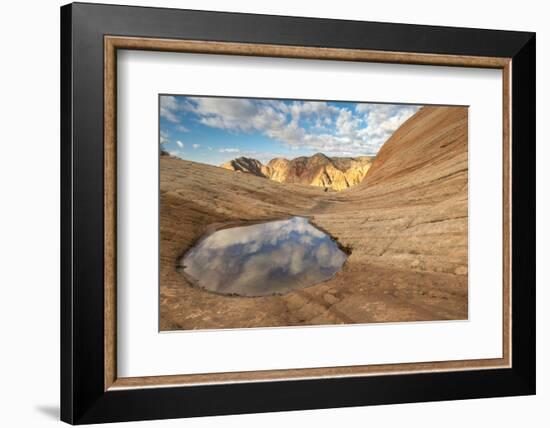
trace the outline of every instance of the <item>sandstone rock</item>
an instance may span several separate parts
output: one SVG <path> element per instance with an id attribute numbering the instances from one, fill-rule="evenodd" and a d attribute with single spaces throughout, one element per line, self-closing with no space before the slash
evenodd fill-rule
<path id="1" fill-rule="evenodd" d="M 326 302 L 331 305 L 335 304 L 339 302 L 339 299 L 333 295 L 328 293 L 324 295 L 323 298 L 325 301 Z"/>
<path id="2" fill-rule="evenodd" d="M 457 275 L 465 275 L 469 272 L 468 271 L 467 267 L 463 266 L 462 266 L 455 268 L 454 273 Z"/>
<path id="3" fill-rule="evenodd" d="M 265 165 L 256 159 L 241 157 L 222 164 L 221 167 L 235 171 L 246 172 L 261 177 L 265 177 L 281 183 L 295 183 L 312 185 L 338 191 L 352 187 L 360 183 L 368 172 L 374 158 L 370 156 L 350 157 L 328 157 L 320 152 L 310 157 L 300 157 L 290 160 L 282 158 L 274 158 Z"/>

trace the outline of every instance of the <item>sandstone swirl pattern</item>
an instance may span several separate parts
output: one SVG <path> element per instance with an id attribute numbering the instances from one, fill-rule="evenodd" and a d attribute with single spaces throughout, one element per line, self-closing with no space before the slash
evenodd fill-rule
<path id="1" fill-rule="evenodd" d="M 338 192 L 324 192 L 323 188 L 295 183 L 280 183 L 250 174 L 244 174 L 165 156 L 161 156 L 160 265 L 160 330 L 208 328 L 223 328 L 454 319 L 467 319 L 467 260 L 468 190 L 467 108 L 423 107 L 397 130 L 380 150 L 365 179 L 354 187 Z M 176 270 L 177 260 L 206 231 L 251 220 L 284 218 L 291 215 L 309 216 L 315 224 L 327 231 L 343 245 L 351 248 L 352 252 L 341 271 L 330 281 L 280 296 L 267 296 L 254 298 L 221 296 L 192 287 Z"/>

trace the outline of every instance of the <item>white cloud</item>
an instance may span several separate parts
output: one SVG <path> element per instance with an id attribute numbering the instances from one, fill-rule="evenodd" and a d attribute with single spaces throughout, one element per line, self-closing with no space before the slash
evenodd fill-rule
<path id="1" fill-rule="evenodd" d="M 189 130 L 186 126 L 181 123 L 181 114 L 187 110 L 187 105 L 185 102 L 181 102 L 181 99 L 175 96 L 170 96 L 164 95 L 160 97 L 160 116 L 171 122 L 175 124 L 174 129 L 179 132 L 189 132 Z"/>
<path id="2" fill-rule="evenodd" d="M 177 147 L 184 148 L 184 144 L 179 140 L 175 142 L 177 143 L 176 144 L 179 146 Z"/>
<path id="3" fill-rule="evenodd" d="M 216 98 L 193 98 L 194 103 L 194 107 L 193 111 L 201 117 L 200 122 L 206 125 L 213 127 L 231 130 L 249 131 L 253 129 L 249 120 L 258 114 L 258 110 L 256 104 L 248 99 Z"/>
<path id="4" fill-rule="evenodd" d="M 336 127 L 338 134 L 346 136 L 352 136 L 356 130 L 360 127 L 361 122 L 361 118 L 354 115 L 350 109 L 346 108 L 341 108 L 339 114 L 336 120 Z"/>
<path id="5" fill-rule="evenodd" d="M 197 115 L 197 120 L 207 126 L 225 130 L 234 133 L 247 133 L 258 132 L 291 148 L 309 149 L 335 155 L 346 153 L 353 155 L 377 153 L 380 147 L 400 125 L 418 110 L 419 106 L 359 103 L 355 105 L 347 104 L 341 107 L 324 102 L 294 101 L 290 103 L 274 100 L 235 99 L 231 98 L 205 98 L 197 97 L 188 99 L 179 106 L 185 105 L 184 109 Z M 239 149 L 219 149 L 223 153 L 236 153 Z M 171 101 L 167 101 L 167 106 L 171 106 Z"/>
<path id="6" fill-rule="evenodd" d="M 362 103 L 358 103 L 355 108 L 355 111 L 358 113 L 362 113 L 367 112 L 369 108 L 372 104 Z"/>
<path id="7" fill-rule="evenodd" d="M 241 151 L 237 148 L 222 148 L 218 151 L 221 153 L 238 153 Z"/>
<path id="8" fill-rule="evenodd" d="M 179 119 L 176 113 L 178 112 L 179 108 L 178 102 L 175 96 L 160 96 L 160 116 L 164 118 L 173 123 L 178 123 Z"/>
<path id="9" fill-rule="evenodd" d="M 167 132 L 161 130 L 160 135 L 160 145 L 163 145 L 169 143 L 169 136 Z"/>
<path id="10" fill-rule="evenodd" d="M 363 139 L 370 141 L 374 144 L 380 146 L 409 118 L 418 110 L 418 106 L 375 105 L 371 105 L 366 108 L 362 109 L 365 113 L 365 121 L 367 126 L 362 129 L 358 132 L 358 136 Z"/>
<path id="11" fill-rule="evenodd" d="M 194 144 L 191 146 L 195 149 L 199 148 L 200 146 L 200 144 Z"/>

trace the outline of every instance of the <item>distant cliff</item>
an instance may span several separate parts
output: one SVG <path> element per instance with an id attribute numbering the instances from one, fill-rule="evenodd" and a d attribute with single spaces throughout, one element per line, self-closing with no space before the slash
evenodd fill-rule
<path id="1" fill-rule="evenodd" d="M 352 187 L 360 183 L 366 175 L 374 159 L 374 156 L 346 157 L 328 157 L 320 152 L 310 157 L 300 157 L 290 160 L 283 158 L 274 158 L 264 166 L 259 160 L 243 157 L 232 160 L 221 165 L 222 168 L 248 173 L 283 183 L 294 183 L 305 184 L 332 189 L 338 191 Z"/>

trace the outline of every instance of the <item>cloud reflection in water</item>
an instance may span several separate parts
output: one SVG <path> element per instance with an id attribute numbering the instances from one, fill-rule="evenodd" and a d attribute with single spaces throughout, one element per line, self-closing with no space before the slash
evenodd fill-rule
<path id="1" fill-rule="evenodd" d="M 285 293 L 295 289 L 307 287 L 330 279 L 343 265 L 346 255 L 328 235 L 311 225 L 306 218 L 294 217 L 290 219 L 220 230 L 205 237 L 180 260 L 184 273 L 200 286 L 213 292 L 249 296 L 259 296 Z"/>

